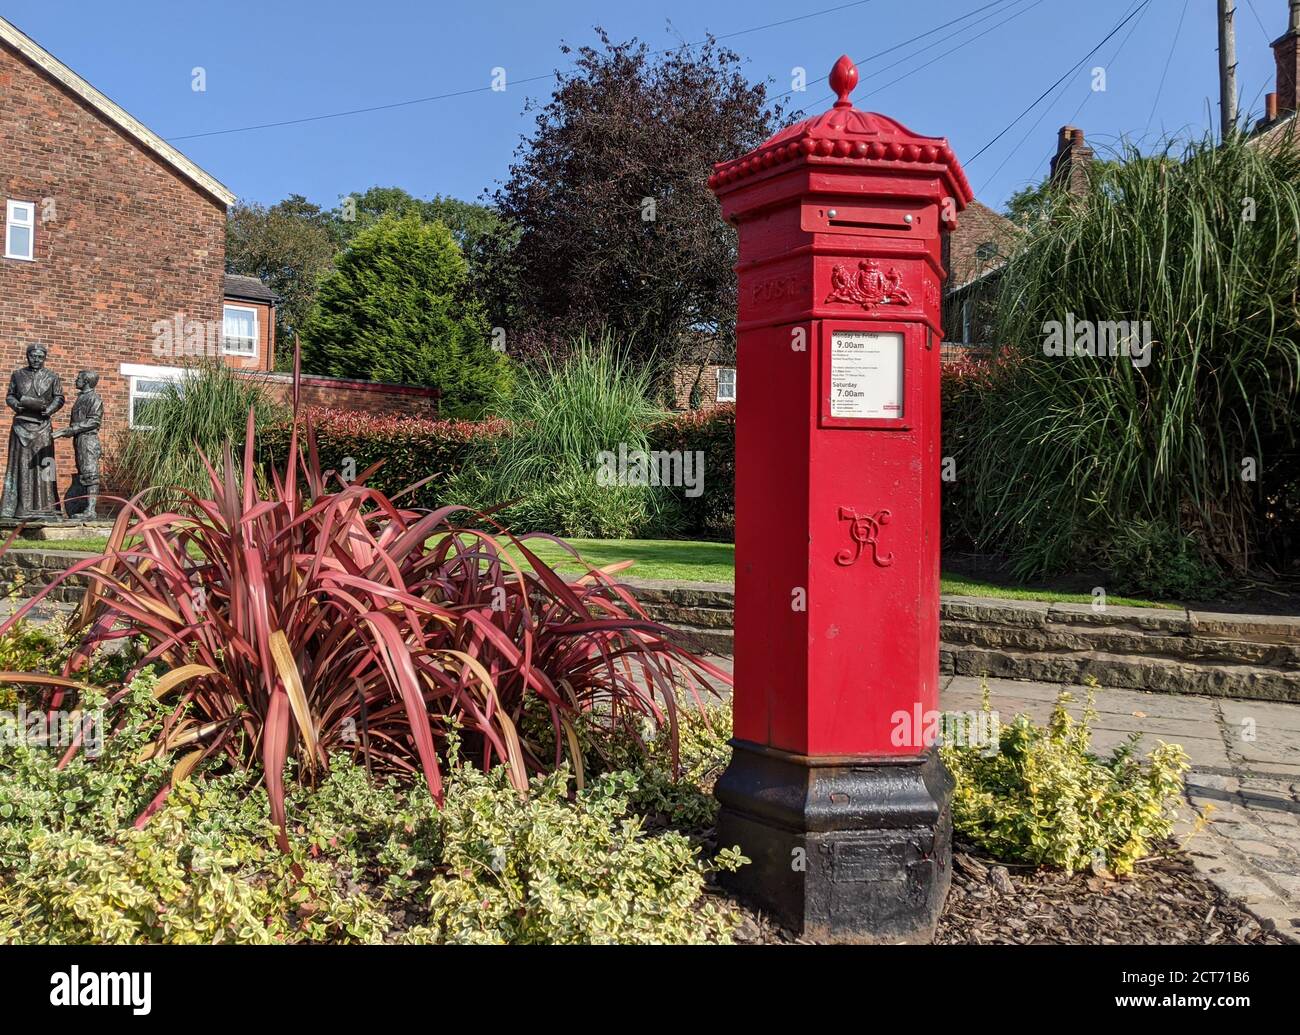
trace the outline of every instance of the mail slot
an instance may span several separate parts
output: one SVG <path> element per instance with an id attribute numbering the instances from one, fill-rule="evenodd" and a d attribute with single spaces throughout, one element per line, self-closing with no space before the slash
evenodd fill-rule
<path id="1" fill-rule="evenodd" d="M 883 203 L 837 202 L 803 205 L 801 227 L 806 232 L 862 235 L 919 237 L 927 234 L 937 235 L 939 230 L 934 206 L 902 205 Z"/>

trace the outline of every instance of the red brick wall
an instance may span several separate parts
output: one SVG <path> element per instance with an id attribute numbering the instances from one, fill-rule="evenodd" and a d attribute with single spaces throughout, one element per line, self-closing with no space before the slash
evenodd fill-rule
<path id="1" fill-rule="evenodd" d="M 436 418 L 439 412 L 439 393 L 436 389 L 413 386 L 382 384 L 344 379 L 304 375 L 301 379 L 300 402 L 303 407 L 328 407 L 380 415 L 394 415 Z M 257 374 L 258 379 L 264 382 L 273 396 L 288 405 L 292 395 L 292 377 L 286 374 Z"/>
<path id="2" fill-rule="evenodd" d="M 77 370 L 87 366 L 99 372 L 107 425 L 103 439 L 107 450 L 127 419 L 128 382 L 118 371 L 121 363 L 178 365 L 177 358 L 155 354 L 156 320 L 221 320 L 225 235 L 225 208 L 10 50 L 0 44 L 0 190 L 4 198 L 36 203 L 34 261 L 0 258 L 0 379 L 24 362 L 25 346 L 38 342 L 49 348 L 48 365 L 61 376 L 69 403 L 54 419 L 56 428 L 67 423 Z M 71 441 L 56 442 L 62 496 L 73 469 Z M 8 429 L 8 411 L 0 428 Z"/>
<path id="3" fill-rule="evenodd" d="M 719 400 L 717 396 L 718 388 L 718 371 L 724 367 L 718 364 L 707 364 L 702 367 L 697 364 L 686 364 L 676 368 L 674 372 L 674 402 L 677 409 L 689 409 L 692 391 L 698 381 L 700 406 L 706 408 L 725 400 Z"/>

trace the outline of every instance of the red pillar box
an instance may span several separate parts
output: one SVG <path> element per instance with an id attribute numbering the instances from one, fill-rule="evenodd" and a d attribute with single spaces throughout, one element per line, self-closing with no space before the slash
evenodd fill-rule
<path id="1" fill-rule="evenodd" d="M 838 98 L 832 110 L 786 129 L 745 157 L 718 165 L 709 182 L 739 234 L 738 383 L 736 466 L 735 738 L 731 763 L 718 784 L 720 844 L 738 843 L 753 862 L 734 877 L 735 885 L 796 929 L 814 937 L 844 941 L 929 940 L 950 882 L 949 781 L 932 745 L 923 742 L 927 713 L 938 709 L 941 311 L 942 237 L 972 194 L 945 139 L 918 136 L 886 116 L 858 111 L 847 97 L 858 79 L 852 61 L 841 56 L 830 76 Z"/>

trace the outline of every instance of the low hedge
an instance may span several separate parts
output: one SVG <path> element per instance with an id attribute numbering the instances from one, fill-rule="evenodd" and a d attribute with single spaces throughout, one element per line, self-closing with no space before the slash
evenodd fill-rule
<path id="1" fill-rule="evenodd" d="M 963 477 L 966 458 L 978 444 L 972 441 L 971 429 L 976 426 L 976 413 L 996 377 L 1000 376 L 1005 364 L 1015 361 L 1013 357 L 1002 355 L 987 360 L 965 357 L 941 367 L 940 384 L 942 419 L 942 448 L 941 473 L 942 503 L 941 526 L 944 545 L 978 550 L 989 545 L 981 542 L 969 519 L 972 512 L 970 494 L 977 489 L 970 480 Z"/>
<path id="2" fill-rule="evenodd" d="M 496 419 L 473 421 L 455 419 L 441 420 L 404 416 L 380 415 L 330 408 L 313 408 L 308 412 L 314 428 L 322 469 L 358 475 L 380 460 L 383 465 L 367 479 L 367 484 L 393 495 L 431 475 L 434 479 L 400 502 L 404 504 L 429 508 L 448 503 L 443 485 L 459 467 L 469 441 L 508 433 L 509 425 Z M 287 454 L 291 425 L 287 421 L 259 432 L 259 447 L 266 462 L 282 461 Z"/>
<path id="3" fill-rule="evenodd" d="M 734 539 L 735 519 L 735 405 L 727 404 L 706 409 L 675 414 L 653 425 L 649 435 L 651 451 L 700 451 L 703 455 L 703 494 L 694 497 L 688 496 L 683 486 L 670 489 L 675 498 L 677 523 L 672 531 L 677 536 L 727 541 Z"/>
<path id="4" fill-rule="evenodd" d="M 500 418 L 474 421 L 379 415 L 328 408 L 313 408 L 310 412 L 323 469 L 358 476 L 374 463 L 382 464 L 367 483 L 392 495 L 431 475 L 434 479 L 402 501 L 418 507 L 432 507 L 460 501 L 448 497 L 446 482 L 462 467 L 469 442 L 509 435 L 510 425 Z M 735 407 L 729 405 L 669 416 L 649 428 L 649 445 L 652 450 L 701 452 L 704 466 L 703 494 L 691 497 L 683 486 L 665 488 L 675 499 L 665 526 L 644 533 L 728 541 L 734 535 Z M 259 447 L 264 462 L 283 461 L 287 451 L 291 425 L 287 421 L 259 431 Z M 567 529 L 528 529 L 567 535 Z"/>

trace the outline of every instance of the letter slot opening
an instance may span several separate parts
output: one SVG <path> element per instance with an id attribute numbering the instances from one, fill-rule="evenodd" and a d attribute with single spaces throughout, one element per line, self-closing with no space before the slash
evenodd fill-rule
<path id="1" fill-rule="evenodd" d="M 928 237 L 933 232 L 926 212 L 907 207 L 853 203 L 843 204 L 822 204 L 815 207 L 805 207 L 803 215 L 803 229 L 807 231 L 843 234 L 864 234 L 884 236 L 907 236 L 918 235 Z"/>
<path id="2" fill-rule="evenodd" d="M 828 225 L 834 227 L 908 231 L 913 230 L 913 224 L 905 222 L 890 222 L 872 221 L 856 219 L 828 218 Z"/>

